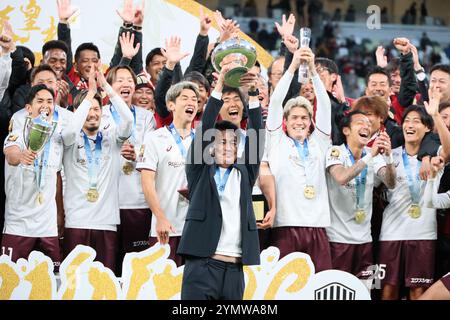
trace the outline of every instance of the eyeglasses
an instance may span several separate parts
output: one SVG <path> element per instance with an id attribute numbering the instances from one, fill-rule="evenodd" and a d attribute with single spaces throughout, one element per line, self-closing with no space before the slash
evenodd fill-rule
<path id="1" fill-rule="evenodd" d="M 328 68 L 322 66 L 318 66 L 317 68 L 316 66 L 316 71 L 317 73 L 321 73 L 325 71 L 329 71 L 327 72 L 331 73 L 331 70 Z"/>

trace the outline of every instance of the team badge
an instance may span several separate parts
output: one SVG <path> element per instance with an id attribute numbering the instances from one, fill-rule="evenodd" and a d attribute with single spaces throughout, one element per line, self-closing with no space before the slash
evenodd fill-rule
<path id="1" fill-rule="evenodd" d="M 337 148 L 332 148 L 331 153 L 331 157 L 337 159 L 339 158 L 340 154 L 340 150 Z"/>

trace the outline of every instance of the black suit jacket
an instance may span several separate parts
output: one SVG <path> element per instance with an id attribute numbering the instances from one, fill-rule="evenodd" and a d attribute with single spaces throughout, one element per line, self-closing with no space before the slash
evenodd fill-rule
<path id="1" fill-rule="evenodd" d="M 186 171 L 188 183 L 190 203 L 181 239 L 177 253 L 184 256 L 207 257 L 214 255 L 219 241 L 222 225 L 222 212 L 214 176 L 216 167 L 213 161 L 206 163 L 203 155 L 208 153 L 207 149 L 210 145 L 210 141 L 202 141 L 205 132 L 213 127 L 223 102 L 210 96 L 202 118 L 202 123 L 197 127 L 195 138 L 189 150 L 186 167 Z M 240 171 L 241 178 L 240 193 L 242 264 L 247 265 L 260 264 L 260 256 L 258 234 L 252 203 L 252 189 L 257 177 L 261 158 L 263 143 L 260 143 L 262 128 L 262 120 L 260 108 L 249 110 L 249 126 L 256 131 L 257 144 L 250 146 L 247 134 L 243 164 L 234 164 L 234 168 Z M 257 156 L 252 158 L 248 155 L 251 148 L 256 147 Z M 252 165 L 249 159 L 256 161 Z"/>

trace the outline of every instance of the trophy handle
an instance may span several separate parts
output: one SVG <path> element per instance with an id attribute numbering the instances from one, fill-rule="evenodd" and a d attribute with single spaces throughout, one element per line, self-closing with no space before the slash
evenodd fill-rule
<path id="1" fill-rule="evenodd" d="M 23 129 L 23 137 L 25 144 L 28 150 L 29 144 L 29 139 L 27 142 L 26 130 L 29 125 L 30 121 L 31 121 L 31 117 L 28 115 L 25 119 L 25 121 Z"/>

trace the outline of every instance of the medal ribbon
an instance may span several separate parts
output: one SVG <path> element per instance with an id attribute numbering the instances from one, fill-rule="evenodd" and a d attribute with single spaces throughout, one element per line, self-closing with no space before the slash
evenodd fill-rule
<path id="1" fill-rule="evenodd" d="M 34 160 L 34 169 L 36 180 L 36 185 L 39 193 L 41 193 L 44 185 L 45 179 L 45 172 L 48 165 L 48 161 L 50 149 L 51 141 L 51 136 L 46 143 L 43 152 L 39 158 Z M 57 110 L 55 107 L 53 115 L 52 124 L 55 122 L 57 123 L 59 118 L 59 115 Z"/>
<path id="2" fill-rule="evenodd" d="M 402 153 L 403 164 L 405 171 L 407 175 L 408 182 L 408 186 L 410 193 L 412 201 L 415 204 L 419 204 L 420 200 L 420 177 L 419 175 L 421 164 L 419 160 L 416 167 L 416 174 L 414 178 L 413 177 L 411 168 L 407 153 L 406 152 L 405 148 L 403 148 Z"/>
<path id="3" fill-rule="evenodd" d="M 182 142 L 181 136 L 179 134 L 173 123 L 172 122 L 168 128 L 174 138 L 177 145 L 183 158 L 186 158 L 187 154 L 186 148 L 184 146 Z M 193 140 L 195 136 L 195 133 L 192 129 L 190 135 L 192 140 Z"/>
<path id="4" fill-rule="evenodd" d="M 368 169 L 367 164 L 360 174 L 356 177 L 355 176 L 356 186 L 355 184 L 356 192 L 356 203 L 357 209 L 363 209 L 364 211 L 365 198 L 365 194 L 367 175 Z M 348 146 L 347 144 L 346 147 L 349 154 L 350 159 L 353 165 L 355 164 L 355 160 L 353 155 L 351 151 Z M 360 157 L 364 157 L 366 154 L 364 150 L 363 149 L 362 156 Z"/>
<path id="5" fill-rule="evenodd" d="M 220 169 L 217 165 L 216 170 L 214 177 L 214 178 L 218 192 L 220 197 L 222 197 L 227 182 L 230 174 L 233 167 L 232 166 L 228 167 L 223 176 L 222 178 L 220 175 Z"/>
<path id="6" fill-rule="evenodd" d="M 82 131 L 84 139 L 85 149 L 86 156 L 87 160 L 89 183 L 90 188 L 96 189 L 97 185 L 98 177 L 100 166 L 102 151 L 102 133 L 100 132 L 97 133 L 95 144 L 95 155 L 93 156 L 89 140 L 86 134 Z"/>
<path id="7" fill-rule="evenodd" d="M 136 112 L 135 107 L 133 104 L 130 108 L 130 109 L 133 114 L 133 127 L 131 137 L 129 137 L 133 140 L 129 142 L 135 145 L 136 141 L 135 137 L 136 127 Z M 114 108 L 113 104 L 110 104 L 110 109 L 113 119 L 117 126 L 118 125 L 119 125 L 121 121 L 121 118 L 115 107 Z"/>
<path id="8" fill-rule="evenodd" d="M 308 160 L 309 154 L 308 140 L 307 137 L 304 141 L 303 146 L 301 146 L 300 142 L 292 138 L 290 138 L 294 143 L 296 147 L 298 153 L 304 165 L 306 178 L 306 186 L 315 186 L 312 182 L 311 175 L 311 170 L 309 170 L 309 162 L 308 164 L 309 158 Z"/>

